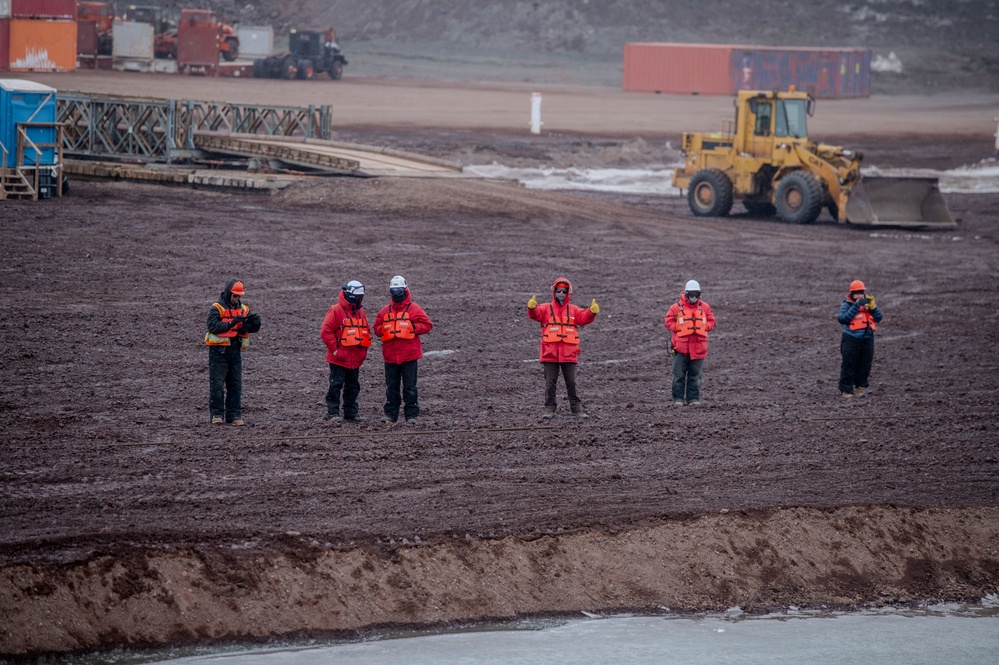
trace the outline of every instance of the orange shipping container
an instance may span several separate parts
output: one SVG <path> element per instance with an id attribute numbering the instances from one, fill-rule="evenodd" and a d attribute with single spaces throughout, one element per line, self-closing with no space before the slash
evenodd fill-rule
<path id="1" fill-rule="evenodd" d="M 10 23 L 10 71 L 48 71 L 71 72 L 76 70 L 77 28 L 75 20 L 66 21 L 14 19 Z"/>

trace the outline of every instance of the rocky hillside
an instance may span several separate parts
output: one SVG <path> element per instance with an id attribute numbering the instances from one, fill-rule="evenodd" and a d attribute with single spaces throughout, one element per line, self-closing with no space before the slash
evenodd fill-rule
<path id="1" fill-rule="evenodd" d="M 676 0 L 393 0 L 258 0 L 251 5 L 233 0 L 203 0 L 199 3 L 219 10 L 228 20 L 257 25 L 273 25 L 278 36 L 294 25 L 335 25 L 346 52 L 376 56 L 371 62 L 392 55 L 409 62 L 396 73 L 421 75 L 420 62 L 459 62 L 473 60 L 494 66 L 490 78 L 539 81 L 550 74 L 550 66 L 525 75 L 524 63 L 556 64 L 562 71 L 573 70 L 573 80 L 598 83 L 619 82 L 622 45 L 632 41 L 671 41 L 701 43 L 731 43 L 788 46 L 866 46 L 885 58 L 894 51 L 904 71 L 876 75 L 874 90 L 889 93 L 957 89 L 999 90 L 999 0 L 811 0 L 807 2 L 788 0 L 745 1 L 705 0 L 693 4 Z M 194 0 L 160 0 L 165 7 L 190 6 Z M 364 75 L 364 57 L 353 72 Z"/>

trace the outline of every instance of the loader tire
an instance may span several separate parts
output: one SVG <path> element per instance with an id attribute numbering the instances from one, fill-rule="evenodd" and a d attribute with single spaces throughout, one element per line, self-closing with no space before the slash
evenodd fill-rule
<path id="1" fill-rule="evenodd" d="M 791 224 L 809 224 L 814 222 L 820 213 L 823 205 L 824 199 L 821 185 L 815 177 L 805 171 L 795 171 L 781 178 L 776 191 L 775 203 L 778 216 L 785 222 Z"/>
<path id="2" fill-rule="evenodd" d="M 332 81 L 333 80 L 340 80 L 342 77 L 343 68 L 340 63 L 336 63 L 329 69 L 328 73 Z"/>
<path id="3" fill-rule="evenodd" d="M 252 72 L 254 78 L 266 78 L 266 67 L 264 59 L 260 58 L 253 61 Z"/>
<path id="4" fill-rule="evenodd" d="M 724 216 L 728 215 L 733 205 L 733 183 L 724 172 L 715 168 L 709 168 L 698 171 L 691 179 L 687 197 L 689 206 L 694 215 L 703 217 Z"/>
<path id="5" fill-rule="evenodd" d="M 294 79 L 297 74 L 296 60 L 290 57 L 283 60 L 281 71 L 281 78 L 289 80 Z"/>

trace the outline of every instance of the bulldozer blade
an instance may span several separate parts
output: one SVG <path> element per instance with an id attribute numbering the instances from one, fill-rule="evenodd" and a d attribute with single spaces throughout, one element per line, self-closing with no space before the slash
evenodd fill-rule
<path id="1" fill-rule="evenodd" d="M 939 189 L 937 177 L 864 177 L 862 181 L 853 187 L 848 198 L 846 213 L 847 221 L 854 224 L 879 225 L 903 227 L 956 227 Z"/>

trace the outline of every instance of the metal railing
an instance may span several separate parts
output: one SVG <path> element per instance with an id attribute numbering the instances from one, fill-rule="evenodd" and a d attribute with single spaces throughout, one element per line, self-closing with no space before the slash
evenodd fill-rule
<path id="1" fill-rule="evenodd" d="M 72 155 L 104 157 L 127 157 L 150 161 L 171 160 L 197 148 L 193 137 L 200 132 L 255 134 L 274 136 L 331 139 L 331 106 L 285 107 L 203 101 L 122 97 L 75 92 L 60 92 L 57 100 L 58 120 L 65 125 L 64 144 L 66 152 Z"/>
<path id="2" fill-rule="evenodd" d="M 26 122 L 16 124 L 17 144 L 14 153 L 15 157 L 13 166 L 7 166 L 9 153 L 5 145 L 0 143 L 0 199 L 15 197 L 38 199 L 41 186 L 41 178 L 43 170 L 49 170 L 52 174 L 54 186 L 57 196 L 62 196 L 62 177 L 64 169 L 63 128 L 61 123 Z M 32 130 L 49 130 L 53 130 L 51 141 L 34 140 L 28 133 Z M 45 150 L 53 150 L 53 164 L 43 164 Z"/>
<path id="3" fill-rule="evenodd" d="M 30 186 L 32 198 L 37 201 L 40 189 L 40 178 L 42 169 L 51 169 L 58 198 L 62 196 L 62 179 L 64 160 L 63 144 L 64 140 L 62 123 L 48 123 L 28 122 L 17 124 L 17 133 L 18 137 L 15 169 Z M 52 141 L 36 141 L 31 138 L 28 133 L 32 129 L 54 129 Z M 42 164 L 44 151 L 50 148 L 54 151 L 53 164 Z M 33 164 L 27 164 L 25 152 L 29 149 L 34 153 Z M 30 171 L 31 180 L 28 182 L 27 171 Z"/>
<path id="4" fill-rule="evenodd" d="M 7 158 L 8 152 L 5 145 L 0 141 L 0 200 L 3 200 L 7 198 L 6 193 L 7 169 Z"/>

